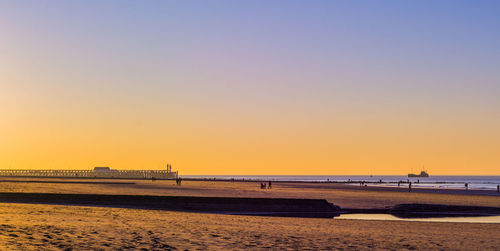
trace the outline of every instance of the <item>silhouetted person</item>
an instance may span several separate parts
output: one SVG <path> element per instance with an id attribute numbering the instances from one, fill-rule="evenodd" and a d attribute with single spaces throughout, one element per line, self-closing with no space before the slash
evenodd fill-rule
<path id="1" fill-rule="evenodd" d="M 412 183 L 410 181 L 409 186 L 409 192 L 411 192 L 412 187 Z"/>
<path id="2" fill-rule="evenodd" d="M 401 181 L 398 181 L 398 187 L 400 187 Z"/>
<path id="3" fill-rule="evenodd" d="M 271 189 L 272 188 L 272 184 L 270 180 L 268 183 L 268 189 Z"/>
<path id="4" fill-rule="evenodd" d="M 468 190 L 468 183 L 465 183 L 465 190 Z"/>
<path id="5" fill-rule="evenodd" d="M 497 193 L 500 193 L 500 185 L 497 185 Z"/>

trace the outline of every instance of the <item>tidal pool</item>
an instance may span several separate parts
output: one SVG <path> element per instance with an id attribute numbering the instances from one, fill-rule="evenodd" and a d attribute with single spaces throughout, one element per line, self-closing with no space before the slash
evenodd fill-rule
<path id="1" fill-rule="evenodd" d="M 500 223 L 500 216 L 485 216 L 463 217 L 440 217 L 418 218 L 402 218 L 389 214 L 343 214 L 333 219 L 345 219 L 368 220 L 381 220 L 404 221 L 410 221 L 433 222 L 449 222 L 470 223 Z"/>

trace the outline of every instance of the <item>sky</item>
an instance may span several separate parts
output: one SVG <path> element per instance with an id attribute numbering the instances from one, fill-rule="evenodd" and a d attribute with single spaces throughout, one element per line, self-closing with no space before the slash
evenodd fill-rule
<path id="1" fill-rule="evenodd" d="M 431 175 L 500 175 L 500 14 L 500 1 L 139 1 L 55 1 L 0 1 L 0 169 L 90 169 L 97 165 L 120 169 L 161 169 L 169 163 L 181 174 L 369 175 L 402 174 L 419 171 L 423 164 Z"/>

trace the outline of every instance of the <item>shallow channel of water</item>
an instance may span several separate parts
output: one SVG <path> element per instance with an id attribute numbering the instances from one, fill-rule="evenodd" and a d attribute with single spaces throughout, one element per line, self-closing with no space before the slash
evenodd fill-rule
<path id="1" fill-rule="evenodd" d="M 468 223 L 500 223 L 500 216 L 488 216 L 466 217 L 446 217 L 424 218 L 401 218 L 388 214 L 343 214 L 333 219 L 345 219 L 368 220 L 383 220 L 404 221 L 408 221 L 431 222 L 447 222 Z"/>

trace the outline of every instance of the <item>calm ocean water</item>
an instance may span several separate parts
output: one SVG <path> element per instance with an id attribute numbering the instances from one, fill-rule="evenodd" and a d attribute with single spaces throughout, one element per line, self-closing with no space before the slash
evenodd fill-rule
<path id="1" fill-rule="evenodd" d="M 405 176 L 362 176 L 351 175 L 337 176 L 290 176 L 282 175 L 260 176 L 236 175 L 181 175 L 182 178 L 207 179 L 229 180 L 233 179 L 238 180 L 244 180 L 287 181 L 332 182 L 346 182 L 350 180 L 356 182 L 358 181 L 373 182 L 375 183 L 371 185 L 391 187 L 392 186 L 397 186 L 397 181 L 411 181 L 413 187 L 430 188 L 455 189 L 464 189 L 464 184 L 468 183 L 469 189 L 480 190 L 496 190 L 498 185 L 500 184 L 500 176 L 432 176 L 428 178 L 408 178 Z M 408 184 L 401 184 L 402 188 Z M 381 179 L 383 183 L 377 184 Z"/>

